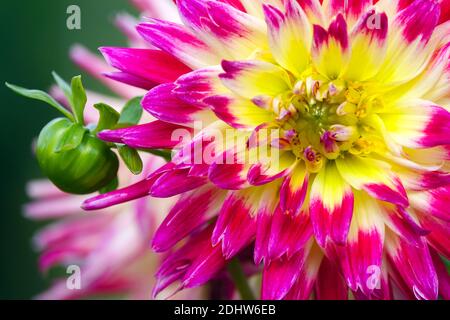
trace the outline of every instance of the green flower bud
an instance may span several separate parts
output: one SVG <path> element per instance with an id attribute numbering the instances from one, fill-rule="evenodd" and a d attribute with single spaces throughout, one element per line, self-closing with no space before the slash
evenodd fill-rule
<path id="1" fill-rule="evenodd" d="M 65 192 L 75 194 L 88 194 L 99 190 L 108 185 L 116 178 L 119 164 L 118 158 L 105 143 L 94 136 L 79 124 L 74 123 L 66 118 L 59 118 L 52 121 L 45 126 L 40 133 L 37 145 L 37 158 L 40 166 L 44 174 L 60 189 Z"/>

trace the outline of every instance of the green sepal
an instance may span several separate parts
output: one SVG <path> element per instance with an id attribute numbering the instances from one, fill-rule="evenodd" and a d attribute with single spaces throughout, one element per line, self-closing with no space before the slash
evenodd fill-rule
<path id="1" fill-rule="evenodd" d="M 119 182 L 118 177 L 116 177 L 107 185 L 99 190 L 100 195 L 101 194 L 103 194 L 116 190 L 118 188 Z"/>
<path id="2" fill-rule="evenodd" d="M 74 116 L 66 109 L 60 104 L 52 97 L 44 91 L 36 90 L 31 90 L 7 83 L 5 83 L 7 87 L 18 94 L 28 98 L 44 102 L 52 106 L 60 112 L 65 116 L 72 121 L 74 121 Z"/>
<path id="3" fill-rule="evenodd" d="M 99 111 L 100 116 L 99 121 L 97 126 L 93 132 L 95 134 L 103 130 L 109 129 L 113 129 L 119 120 L 120 116 L 120 114 L 114 109 L 110 106 L 106 104 L 102 103 L 98 103 L 93 106 Z"/>
<path id="4" fill-rule="evenodd" d="M 76 121 L 80 124 L 84 124 L 84 111 L 87 101 L 87 96 L 84 88 L 82 83 L 81 76 L 77 76 L 72 78 L 71 84 L 72 92 L 72 106 Z"/>
<path id="5" fill-rule="evenodd" d="M 135 97 L 127 102 L 122 111 L 118 123 L 120 125 L 124 125 L 130 126 L 138 124 L 142 116 L 143 112 L 143 110 L 141 104 L 142 97 Z"/>
<path id="6" fill-rule="evenodd" d="M 72 90 L 70 85 L 54 71 L 53 70 L 52 75 L 55 81 L 59 88 L 63 91 L 64 95 L 71 106 L 72 104 Z"/>
<path id="7" fill-rule="evenodd" d="M 136 150 L 124 145 L 118 144 L 117 145 L 118 150 L 120 156 L 128 168 L 133 174 L 137 175 L 141 173 L 143 168 L 143 163 L 141 158 L 139 154 Z"/>
<path id="8" fill-rule="evenodd" d="M 85 134 L 87 133 L 87 129 L 81 125 L 74 122 L 67 130 L 64 134 L 61 139 L 58 143 L 55 149 L 55 153 L 65 152 L 76 149 L 82 142 Z"/>

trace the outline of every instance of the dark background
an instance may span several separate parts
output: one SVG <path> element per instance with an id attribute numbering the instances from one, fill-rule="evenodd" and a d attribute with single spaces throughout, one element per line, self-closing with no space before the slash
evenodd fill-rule
<path id="1" fill-rule="evenodd" d="M 126 0 L 7 0 L 1 2 L 0 19 L 1 47 L 0 52 L 0 137 L 1 141 L 0 164 L 1 175 L 0 228 L 0 299 L 30 299 L 47 286 L 49 281 L 46 276 L 39 274 L 37 267 L 37 256 L 32 247 L 31 240 L 39 225 L 23 217 L 22 206 L 28 201 L 24 189 L 26 182 L 33 178 L 41 177 L 39 169 L 31 151 L 31 142 L 45 124 L 59 114 L 50 107 L 18 96 L 9 91 L 3 84 L 6 81 L 29 88 L 47 90 L 52 83 L 50 71 L 54 70 L 67 79 L 81 72 L 69 61 L 68 54 L 70 46 L 75 43 L 81 43 L 93 50 L 101 46 L 126 44 L 124 38 L 113 24 L 114 14 L 123 11 L 137 13 Z M 66 26 L 66 9 L 71 3 L 81 7 L 81 30 L 68 30 Z M 104 88 L 95 81 L 84 76 L 84 83 L 90 89 L 105 92 Z"/>

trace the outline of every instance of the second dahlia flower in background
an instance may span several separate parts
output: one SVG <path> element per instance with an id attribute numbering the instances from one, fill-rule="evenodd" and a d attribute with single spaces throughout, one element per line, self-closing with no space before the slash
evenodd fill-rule
<path id="1" fill-rule="evenodd" d="M 101 132 L 100 137 L 107 141 L 126 144 L 135 148 L 176 149 L 172 161 L 153 172 L 145 179 L 129 187 L 90 199 L 83 204 L 86 210 L 97 209 L 148 196 L 165 198 L 182 195 L 152 239 L 155 251 L 171 251 L 158 273 L 155 294 L 178 280 L 180 290 L 205 284 L 232 259 L 247 248 L 253 248 L 255 264 L 263 264 L 261 294 L 262 299 L 344 299 L 449 298 L 449 277 L 440 256 L 450 259 L 449 227 L 449 161 L 450 87 L 448 1 L 424 0 L 407 1 L 271 0 L 177 0 L 177 6 L 182 23 L 150 18 L 136 29 L 155 49 L 101 48 L 108 62 L 119 71 L 114 74 L 114 79 L 149 90 L 142 102 L 143 108 L 159 120 L 130 128 Z M 199 121 L 204 128 L 182 146 L 172 136 L 177 129 L 191 134 Z M 260 162 L 257 155 L 265 148 L 280 156 Z M 205 149 L 214 161 L 205 161 Z M 219 137 L 228 137 L 224 144 Z"/>

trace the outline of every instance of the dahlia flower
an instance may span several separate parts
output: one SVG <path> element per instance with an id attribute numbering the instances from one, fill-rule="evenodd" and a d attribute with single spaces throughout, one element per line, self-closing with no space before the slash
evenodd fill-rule
<path id="1" fill-rule="evenodd" d="M 434 0 L 323 0 L 176 0 L 181 23 L 159 19 L 149 19 L 137 26 L 137 31 L 153 48 L 101 48 L 106 60 L 117 69 L 114 79 L 148 90 L 142 102 L 143 108 L 159 120 L 134 127 L 101 132 L 98 137 L 110 142 L 123 143 L 134 148 L 173 149 L 173 159 L 134 185 L 86 200 L 83 209 L 94 210 L 148 196 L 164 198 L 180 195 L 178 202 L 170 211 L 153 238 L 153 248 L 158 252 L 171 251 L 157 274 L 156 294 L 176 281 L 181 290 L 205 284 L 245 249 L 253 250 L 255 264 L 262 264 L 261 299 L 380 299 L 411 298 L 424 299 L 449 298 L 449 277 L 440 256 L 450 259 L 450 213 L 446 203 L 449 198 L 449 159 L 450 87 L 449 2 Z"/>

